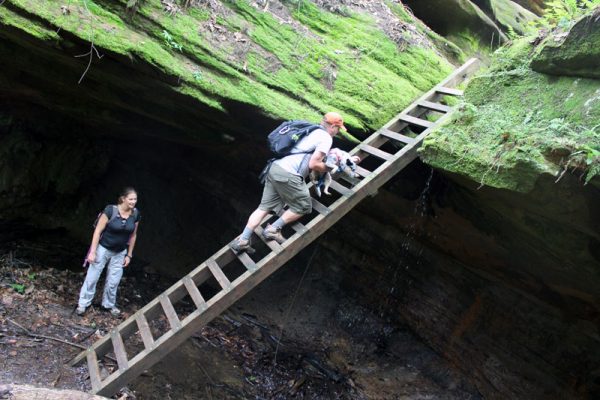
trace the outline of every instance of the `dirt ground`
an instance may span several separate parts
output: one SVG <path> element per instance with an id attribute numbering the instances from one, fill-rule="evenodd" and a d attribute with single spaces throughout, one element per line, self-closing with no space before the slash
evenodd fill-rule
<path id="1" fill-rule="evenodd" d="M 340 289 L 336 270 L 317 263 L 319 248 L 313 245 L 294 261 L 277 272 L 244 298 L 116 395 L 120 399 L 454 399 L 479 399 L 480 395 L 467 381 L 440 357 L 403 327 L 393 326 L 360 304 L 359 300 Z M 122 279 L 118 300 L 124 315 L 116 318 L 99 308 L 99 292 L 90 310 L 81 318 L 74 313 L 78 292 L 84 277 L 84 270 L 61 269 L 34 262 L 17 246 L 0 250 L 0 384 L 27 384 L 46 388 L 90 390 L 86 365 L 71 368 L 66 364 L 83 349 L 144 305 L 172 283 L 134 266 Z M 115 367 L 109 359 L 103 366 L 109 370 Z"/>

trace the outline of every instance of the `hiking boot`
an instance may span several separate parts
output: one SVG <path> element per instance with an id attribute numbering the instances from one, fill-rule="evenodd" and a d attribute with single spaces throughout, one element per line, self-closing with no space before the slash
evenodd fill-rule
<path id="1" fill-rule="evenodd" d="M 252 254 L 256 251 L 255 250 L 250 244 L 250 240 L 245 240 L 238 237 L 233 241 L 229 243 L 229 247 L 237 254 L 244 252 L 247 252 L 248 254 Z"/>
<path id="2" fill-rule="evenodd" d="M 115 317 L 120 315 L 121 314 L 121 310 L 116 307 L 109 308 L 102 306 L 102 310 L 106 312 L 110 312 L 111 315 L 115 316 Z"/>
<path id="3" fill-rule="evenodd" d="M 86 307 L 78 306 L 76 310 L 76 314 L 80 316 L 81 316 L 85 313 L 86 309 Z"/>
<path id="4" fill-rule="evenodd" d="M 274 228 L 270 225 L 268 225 L 263 231 L 262 235 L 265 239 L 270 240 L 275 240 L 277 243 L 282 244 L 286 240 L 281 233 L 281 230 L 279 229 Z"/>
<path id="5" fill-rule="evenodd" d="M 109 311 L 111 314 L 111 315 L 115 316 L 115 317 L 120 315 L 121 313 L 121 312 L 118 308 L 114 307 L 109 310 Z"/>

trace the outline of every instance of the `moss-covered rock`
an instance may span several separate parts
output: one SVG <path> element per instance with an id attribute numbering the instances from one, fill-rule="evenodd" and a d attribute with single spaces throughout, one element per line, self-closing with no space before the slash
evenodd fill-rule
<path id="1" fill-rule="evenodd" d="M 566 33 L 559 30 L 555 31 L 546 38 L 543 45 L 536 55 L 532 62 L 532 68 L 536 71 L 554 75 L 560 75 L 577 76 L 587 78 L 600 78 L 600 7 L 595 12 L 583 17 Z"/>
<path id="2" fill-rule="evenodd" d="M 490 48 L 506 41 L 507 37 L 488 15 L 470 0 L 430 0 L 426 1 L 414 0 L 406 0 L 405 3 L 412 9 L 414 13 L 436 32 L 450 39 L 469 54 L 478 52 L 480 48 Z"/>
<path id="3" fill-rule="evenodd" d="M 542 15 L 543 13 L 545 4 L 547 0 L 513 0 L 514 2 L 531 11 L 538 15 Z"/>
<path id="4" fill-rule="evenodd" d="M 239 106 L 251 108 L 273 119 L 300 118 L 315 120 L 326 110 L 337 110 L 343 113 L 349 126 L 360 132 L 376 129 L 451 71 L 452 67 L 443 56 L 446 50 L 435 47 L 444 41 L 433 42 L 427 29 L 421 26 L 417 29 L 412 16 L 396 4 L 387 6 L 385 2 L 378 2 L 377 18 L 364 7 L 349 5 L 326 10 L 306 0 L 270 1 L 270 10 L 246 0 L 229 0 L 182 8 L 176 3 L 157 0 L 131 1 L 84 0 L 32 2 L 28 0 L 6 0 L 0 8 L 2 51 L 27 60 L 15 60 L 14 66 L 32 65 L 27 70 L 46 86 L 45 92 L 72 91 L 78 80 L 84 85 L 106 89 L 95 92 L 89 102 L 80 100 L 89 93 L 67 95 L 43 105 L 50 108 L 61 107 L 71 115 L 96 116 L 97 122 L 118 130 L 122 124 L 113 117 L 127 108 L 142 118 L 159 121 L 166 128 L 189 138 L 197 135 L 199 125 L 213 131 L 210 115 L 226 115 L 237 110 Z M 69 68 L 53 68 L 47 71 L 30 61 L 38 57 Z M 15 96 L 10 79 L 0 79 L 0 95 Z M 107 109 L 112 118 L 104 118 L 93 111 L 99 108 Z M 154 88 L 152 105 L 148 104 L 150 95 L 142 89 L 146 86 Z M 9 64 L 1 75 L 20 74 Z M 199 119 L 193 116 L 193 108 L 199 109 Z"/>
<path id="5" fill-rule="evenodd" d="M 492 18 L 505 32 L 513 34 L 516 33 L 523 35 L 531 29 L 531 22 L 535 21 L 538 17 L 533 13 L 511 0 L 473 0 L 475 4 L 476 4 Z"/>
<path id="6" fill-rule="evenodd" d="M 422 159 L 438 168 L 464 175 L 484 185 L 524 192 L 530 191 L 541 174 L 552 174 L 558 180 L 565 171 L 578 171 L 587 182 L 591 181 L 597 184 L 600 162 L 600 80 L 554 77 L 532 71 L 529 67 L 530 54 L 535 50 L 527 38 L 497 52 L 491 68 L 473 80 L 465 92 L 465 103 L 449 122 L 440 127 L 426 139 L 420 151 Z"/>

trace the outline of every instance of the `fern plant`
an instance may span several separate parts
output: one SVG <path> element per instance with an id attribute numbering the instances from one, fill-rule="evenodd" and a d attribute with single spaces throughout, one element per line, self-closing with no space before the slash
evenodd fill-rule
<path id="1" fill-rule="evenodd" d="M 552 0 L 546 3 L 544 16 L 535 24 L 552 28 L 557 27 L 568 28 L 574 20 L 578 18 L 590 10 L 600 5 L 600 0 Z"/>

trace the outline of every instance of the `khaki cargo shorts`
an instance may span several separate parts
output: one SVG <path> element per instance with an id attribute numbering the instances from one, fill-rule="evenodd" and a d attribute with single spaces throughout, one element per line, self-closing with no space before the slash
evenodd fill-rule
<path id="1" fill-rule="evenodd" d="M 271 211 L 278 214 L 286 203 L 290 210 L 298 214 L 310 214 L 312 211 L 312 206 L 311 197 L 307 186 L 302 177 L 288 172 L 276 164 L 272 164 L 267 176 L 259 209 L 265 211 Z"/>

